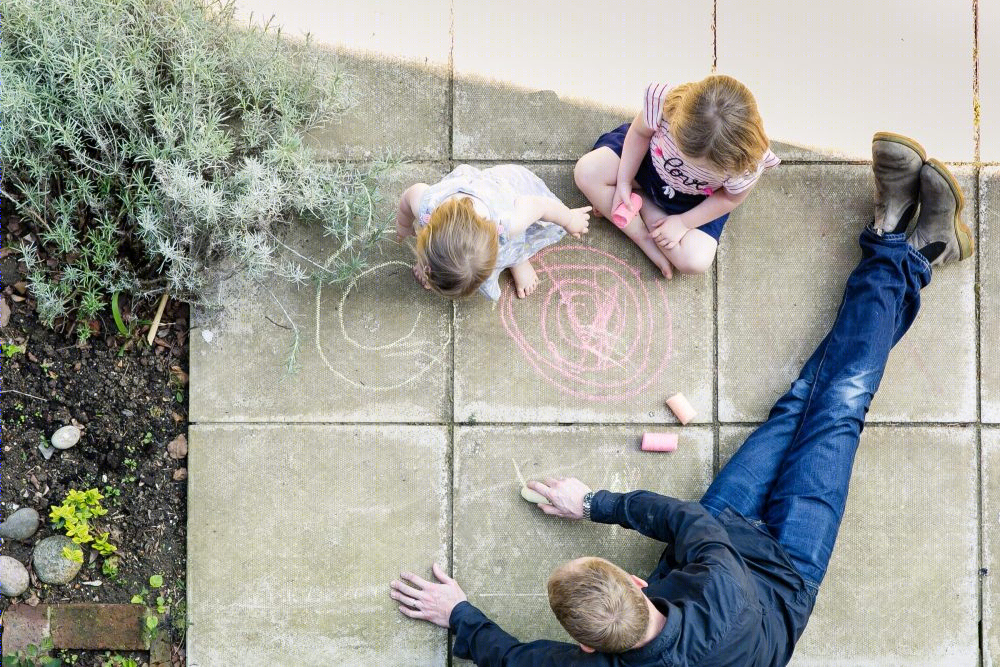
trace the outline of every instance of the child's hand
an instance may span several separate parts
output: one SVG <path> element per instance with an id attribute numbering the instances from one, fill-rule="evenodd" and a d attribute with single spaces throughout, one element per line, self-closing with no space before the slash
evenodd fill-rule
<path id="1" fill-rule="evenodd" d="M 413 268 L 414 275 L 418 281 L 425 289 L 431 289 L 427 268 L 417 263 Z"/>
<path id="2" fill-rule="evenodd" d="M 689 229 L 684 223 L 682 217 L 675 215 L 666 217 L 662 223 L 655 229 L 650 234 L 660 248 L 664 250 L 669 250 L 677 246 Z"/>
<path id="3" fill-rule="evenodd" d="M 589 213 L 593 208 L 589 206 L 570 209 L 567 214 L 564 226 L 567 231 L 576 238 L 581 238 L 582 234 L 588 233 L 589 227 Z"/>
<path id="4" fill-rule="evenodd" d="M 625 182 L 618 182 L 610 211 L 615 211 L 620 203 L 625 202 L 631 202 L 631 196 L 632 190 L 631 183 Z"/>

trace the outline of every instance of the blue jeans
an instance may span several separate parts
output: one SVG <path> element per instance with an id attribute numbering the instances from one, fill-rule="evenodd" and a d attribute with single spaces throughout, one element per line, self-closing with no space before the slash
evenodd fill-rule
<path id="1" fill-rule="evenodd" d="M 861 234 L 862 259 L 849 278 L 835 324 L 803 368 L 787 393 L 774 405 L 767 420 L 746 441 L 718 475 L 700 502 L 717 517 L 727 506 L 772 534 L 814 593 L 824 577 L 844 513 L 853 463 L 869 405 L 881 381 L 890 350 L 913 323 L 920 306 L 920 290 L 931 281 L 931 268 L 925 258 L 906 244 L 904 234 L 879 235 L 868 227 Z"/>

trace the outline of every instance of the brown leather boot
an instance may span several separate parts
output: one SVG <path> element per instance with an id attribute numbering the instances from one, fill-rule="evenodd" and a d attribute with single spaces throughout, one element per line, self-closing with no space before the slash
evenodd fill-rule
<path id="1" fill-rule="evenodd" d="M 876 184 L 874 228 L 884 233 L 901 233 L 905 231 L 917 210 L 921 169 L 927 154 L 918 142 L 902 135 L 886 132 L 879 132 L 874 135 L 872 143 L 873 169 Z"/>
<path id="2" fill-rule="evenodd" d="M 967 259 L 973 254 L 974 246 L 972 232 L 961 220 L 964 198 L 957 181 L 944 164 L 932 158 L 922 168 L 920 174 L 920 215 L 908 243 L 922 254 L 934 265 Z"/>

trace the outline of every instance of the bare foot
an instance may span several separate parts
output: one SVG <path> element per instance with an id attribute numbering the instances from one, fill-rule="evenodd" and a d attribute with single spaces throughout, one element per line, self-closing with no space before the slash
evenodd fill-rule
<path id="1" fill-rule="evenodd" d="M 640 214 L 633 219 L 622 231 L 628 236 L 659 269 L 665 278 L 671 279 L 673 275 L 673 267 L 663 252 L 651 237 Z"/>
<path id="2" fill-rule="evenodd" d="M 535 290 L 538 284 L 538 277 L 530 261 L 526 260 L 510 268 L 517 294 L 519 298 L 524 298 L 532 294 Z"/>

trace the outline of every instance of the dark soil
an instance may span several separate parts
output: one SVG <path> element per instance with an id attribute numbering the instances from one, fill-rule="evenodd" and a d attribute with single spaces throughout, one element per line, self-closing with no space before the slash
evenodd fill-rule
<path id="1" fill-rule="evenodd" d="M 166 600 L 177 665 L 182 663 L 185 623 L 186 459 L 169 456 L 166 445 L 187 432 L 188 306 L 169 300 L 153 347 L 145 342 L 157 302 L 123 303 L 123 314 L 132 331 L 127 337 L 118 333 L 109 311 L 90 326 L 97 332 L 85 343 L 78 343 L 74 332 L 49 329 L 38 322 L 31 295 L 19 276 L 16 256 L 10 253 L 8 217 L 4 216 L 2 296 L 12 311 L 8 324 L 0 330 L 0 342 L 24 347 L 23 352 L 6 346 L 0 357 L 2 376 L 2 483 L 0 487 L 0 513 L 5 517 L 22 505 L 36 508 L 44 523 L 29 545 L 6 540 L 0 551 L 30 567 L 33 543 L 56 532 L 47 518 L 51 506 L 60 504 L 69 490 L 99 489 L 108 514 L 94 521 L 93 533 L 110 532 L 109 542 L 118 547 L 117 575 L 103 572 L 105 559 L 89 548 L 84 548 L 85 566 L 70 586 L 45 586 L 32 573 L 32 585 L 20 601 L 26 604 L 76 602 L 128 603 L 136 593 L 153 607 L 158 594 Z M 57 428 L 73 422 L 84 430 L 79 444 L 46 460 L 39 448 Z M 102 664 L 103 653 L 80 653 L 79 667 Z M 161 574 L 164 586 L 149 595 L 149 578 Z M 0 611 L 13 602 L 3 597 Z"/>

